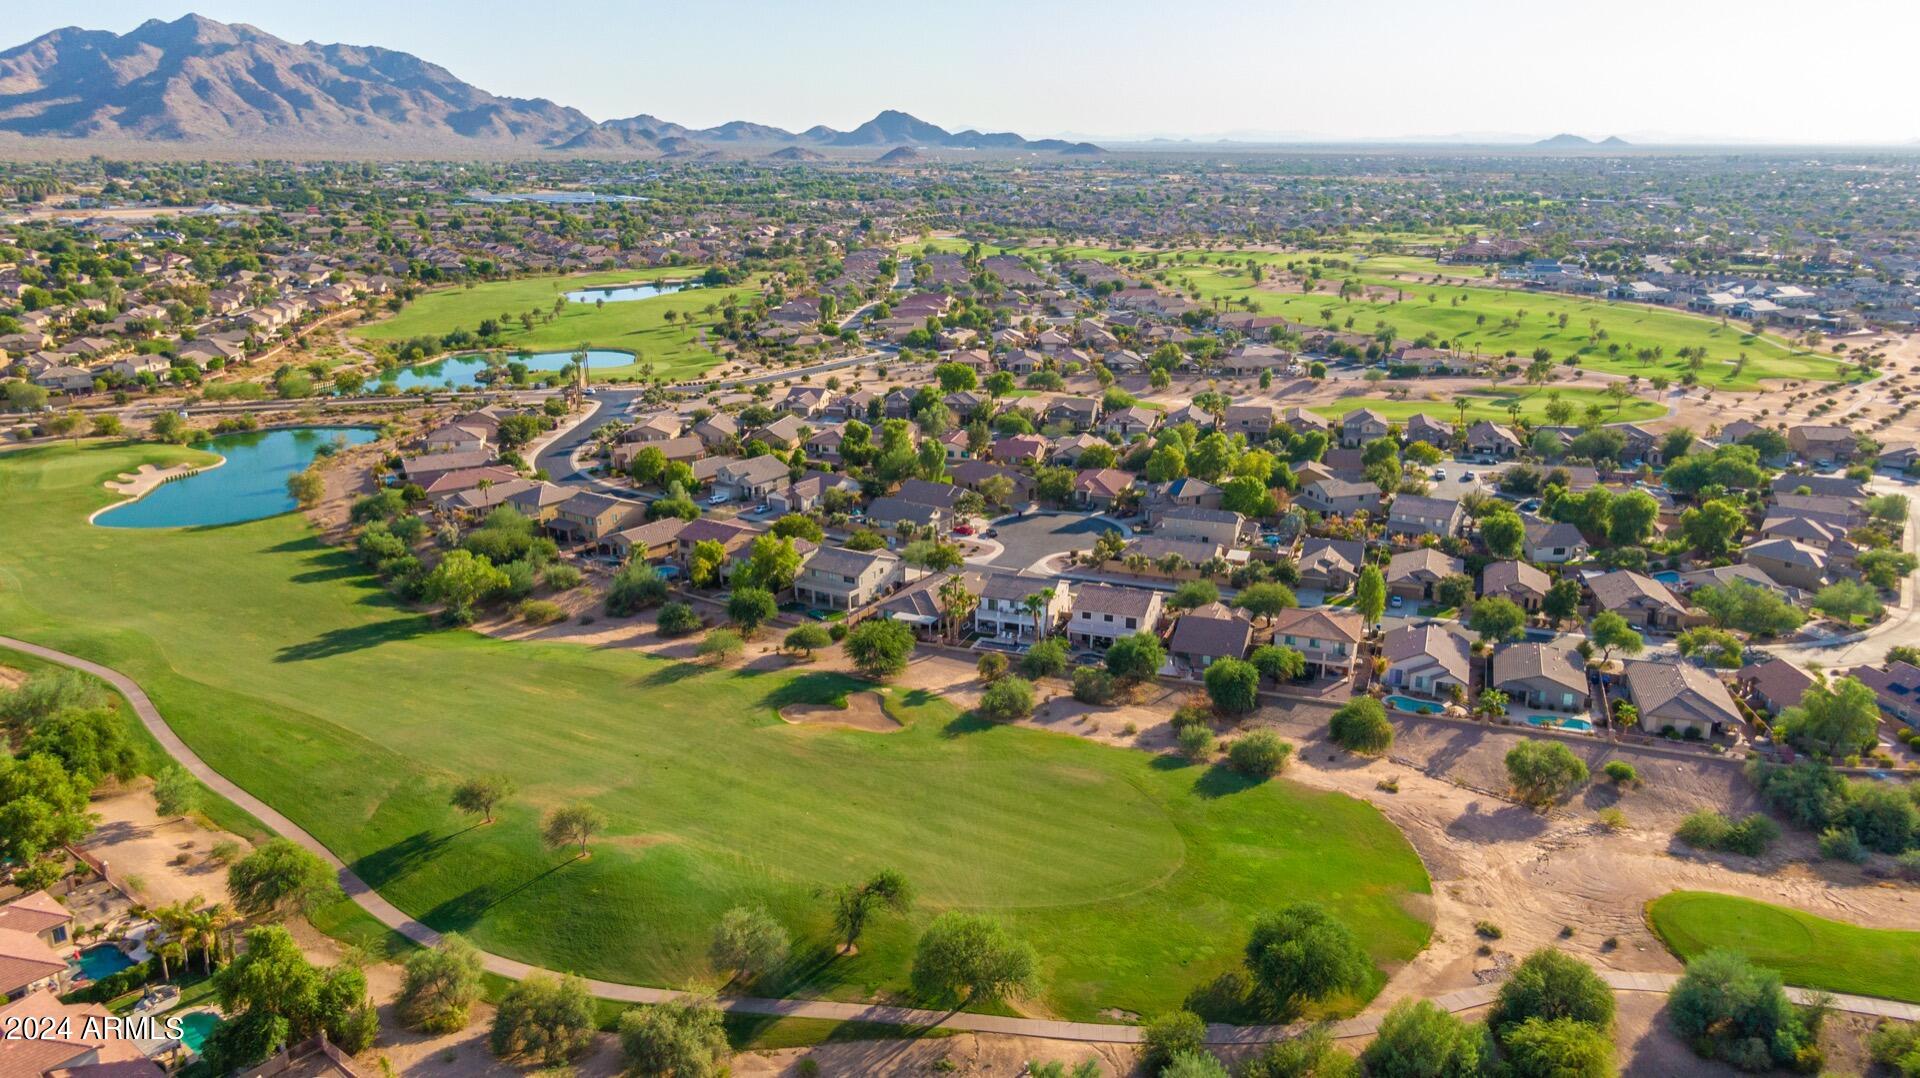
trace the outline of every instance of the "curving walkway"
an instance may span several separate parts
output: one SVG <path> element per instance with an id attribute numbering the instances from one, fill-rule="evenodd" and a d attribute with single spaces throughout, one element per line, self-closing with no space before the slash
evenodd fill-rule
<path id="1" fill-rule="evenodd" d="M 0 635 L 0 646 L 95 676 L 122 692 L 143 724 L 174 759 L 207 786 L 250 813 L 274 831 L 316 854 L 336 869 L 342 889 L 355 902 L 384 925 L 419 945 L 437 945 L 441 935 L 383 898 L 324 845 L 284 815 L 215 771 L 179 738 L 136 682 L 109 667 L 25 641 Z M 1056 1040 L 1101 1043 L 1139 1043 L 1143 1035 L 1141 1026 L 1075 1022 L 817 1000 L 722 997 L 717 1003 L 726 1010 L 745 1014 L 861 1022 L 1003 1034 Z M 1281 1040 L 1301 1033 L 1305 1024 L 1257 1026 L 1209 1025 L 1206 1039 L 1209 1044 L 1251 1044 Z M 1920 1022 L 1920 1004 L 1851 995 L 1836 995 L 1829 998 L 1834 1010 Z M 620 1002 L 655 1003 L 683 997 L 683 992 L 589 979 L 584 984 L 596 996 Z M 1599 970 L 1600 977 L 1617 991 L 1670 992 L 1678 975 Z M 1431 1002 L 1452 1013 L 1490 1004 L 1499 985 L 1484 984 L 1434 997 Z M 1384 1012 L 1377 1009 L 1333 1024 L 1331 1034 L 1338 1039 L 1375 1033 Z M 482 951 L 483 965 L 490 972 L 515 979 L 550 970 Z M 1789 987 L 1789 996 L 1804 1004 L 1815 993 Z"/>

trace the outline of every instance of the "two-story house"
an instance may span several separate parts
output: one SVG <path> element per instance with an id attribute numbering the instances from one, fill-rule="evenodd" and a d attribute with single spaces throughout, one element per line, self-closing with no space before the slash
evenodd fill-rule
<path id="1" fill-rule="evenodd" d="M 974 629 L 982 637 L 1023 645 L 1030 643 L 1050 633 L 1069 609 L 1071 598 L 1064 582 L 1054 578 L 1032 577 L 1009 573 L 992 573 L 983 578 L 974 615 Z M 1028 605 L 1030 599 L 1036 601 L 1033 608 Z"/>
<path id="2" fill-rule="evenodd" d="M 1067 630 L 1070 643 L 1077 648 L 1103 651 L 1119 639 L 1138 632 L 1153 632 L 1157 626 L 1163 610 L 1163 599 L 1159 592 L 1143 589 L 1117 587 L 1101 584 L 1085 584 L 1075 593 L 1070 604 Z"/>
<path id="3" fill-rule="evenodd" d="M 819 548 L 803 564 L 794 584 L 795 595 L 800 602 L 816 607 L 849 611 L 860 608 L 894 590 L 903 580 L 904 563 L 898 555 L 886 550 L 858 551 L 829 546 Z"/>

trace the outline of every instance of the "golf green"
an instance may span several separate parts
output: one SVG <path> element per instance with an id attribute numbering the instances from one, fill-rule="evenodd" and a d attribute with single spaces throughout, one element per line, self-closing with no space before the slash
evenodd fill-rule
<path id="1" fill-rule="evenodd" d="M 1678 956 L 1686 961 L 1713 949 L 1742 953 L 1755 964 L 1778 971 L 1787 984 L 1838 992 L 1920 1002 L 1920 931 L 1873 928 L 1824 918 L 1781 906 L 1719 893 L 1680 891 L 1667 894 L 1648 905 L 1648 918 L 1657 935 Z"/>

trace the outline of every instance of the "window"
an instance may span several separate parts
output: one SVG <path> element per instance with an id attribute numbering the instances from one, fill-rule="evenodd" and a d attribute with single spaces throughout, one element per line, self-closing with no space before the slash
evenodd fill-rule
<path id="1" fill-rule="evenodd" d="M 1137 619 L 1131 617 L 1125 618 L 1125 627 L 1129 629 L 1137 628 Z"/>

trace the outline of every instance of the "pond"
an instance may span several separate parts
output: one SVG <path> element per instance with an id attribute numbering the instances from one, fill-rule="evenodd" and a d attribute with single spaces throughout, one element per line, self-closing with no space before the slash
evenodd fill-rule
<path id="1" fill-rule="evenodd" d="M 402 393 L 417 388 L 454 390 L 491 384 L 512 385 L 510 378 L 503 377 L 493 384 L 479 376 L 491 366 L 486 354 L 471 353 L 385 372 L 365 384 L 362 392 L 374 394 Z M 573 351 L 533 353 L 496 353 L 500 365 L 523 364 L 529 372 L 528 384 L 544 381 L 542 375 L 561 370 L 571 362 Z M 588 368 L 629 366 L 635 361 L 630 352 L 602 349 L 589 349 L 587 355 Z"/>
<path id="2" fill-rule="evenodd" d="M 621 302 L 641 300 L 680 291 L 695 286 L 685 282 L 673 282 L 587 288 L 564 293 L 564 297 L 569 303 L 592 304 L 600 302 Z"/>
<path id="3" fill-rule="evenodd" d="M 107 509 L 93 519 L 98 526 L 118 528 L 151 528 L 220 525 L 260 519 L 292 511 L 297 505 L 285 488 L 288 477 L 306 468 L 325 446 L 365 444 L 378 437 L 374 430 L 350 427 L 304 427 L 225 435 L 211 440 L 202 447 L 224 458 L 224 463 L 163 484 L 136 500 Z"/>

